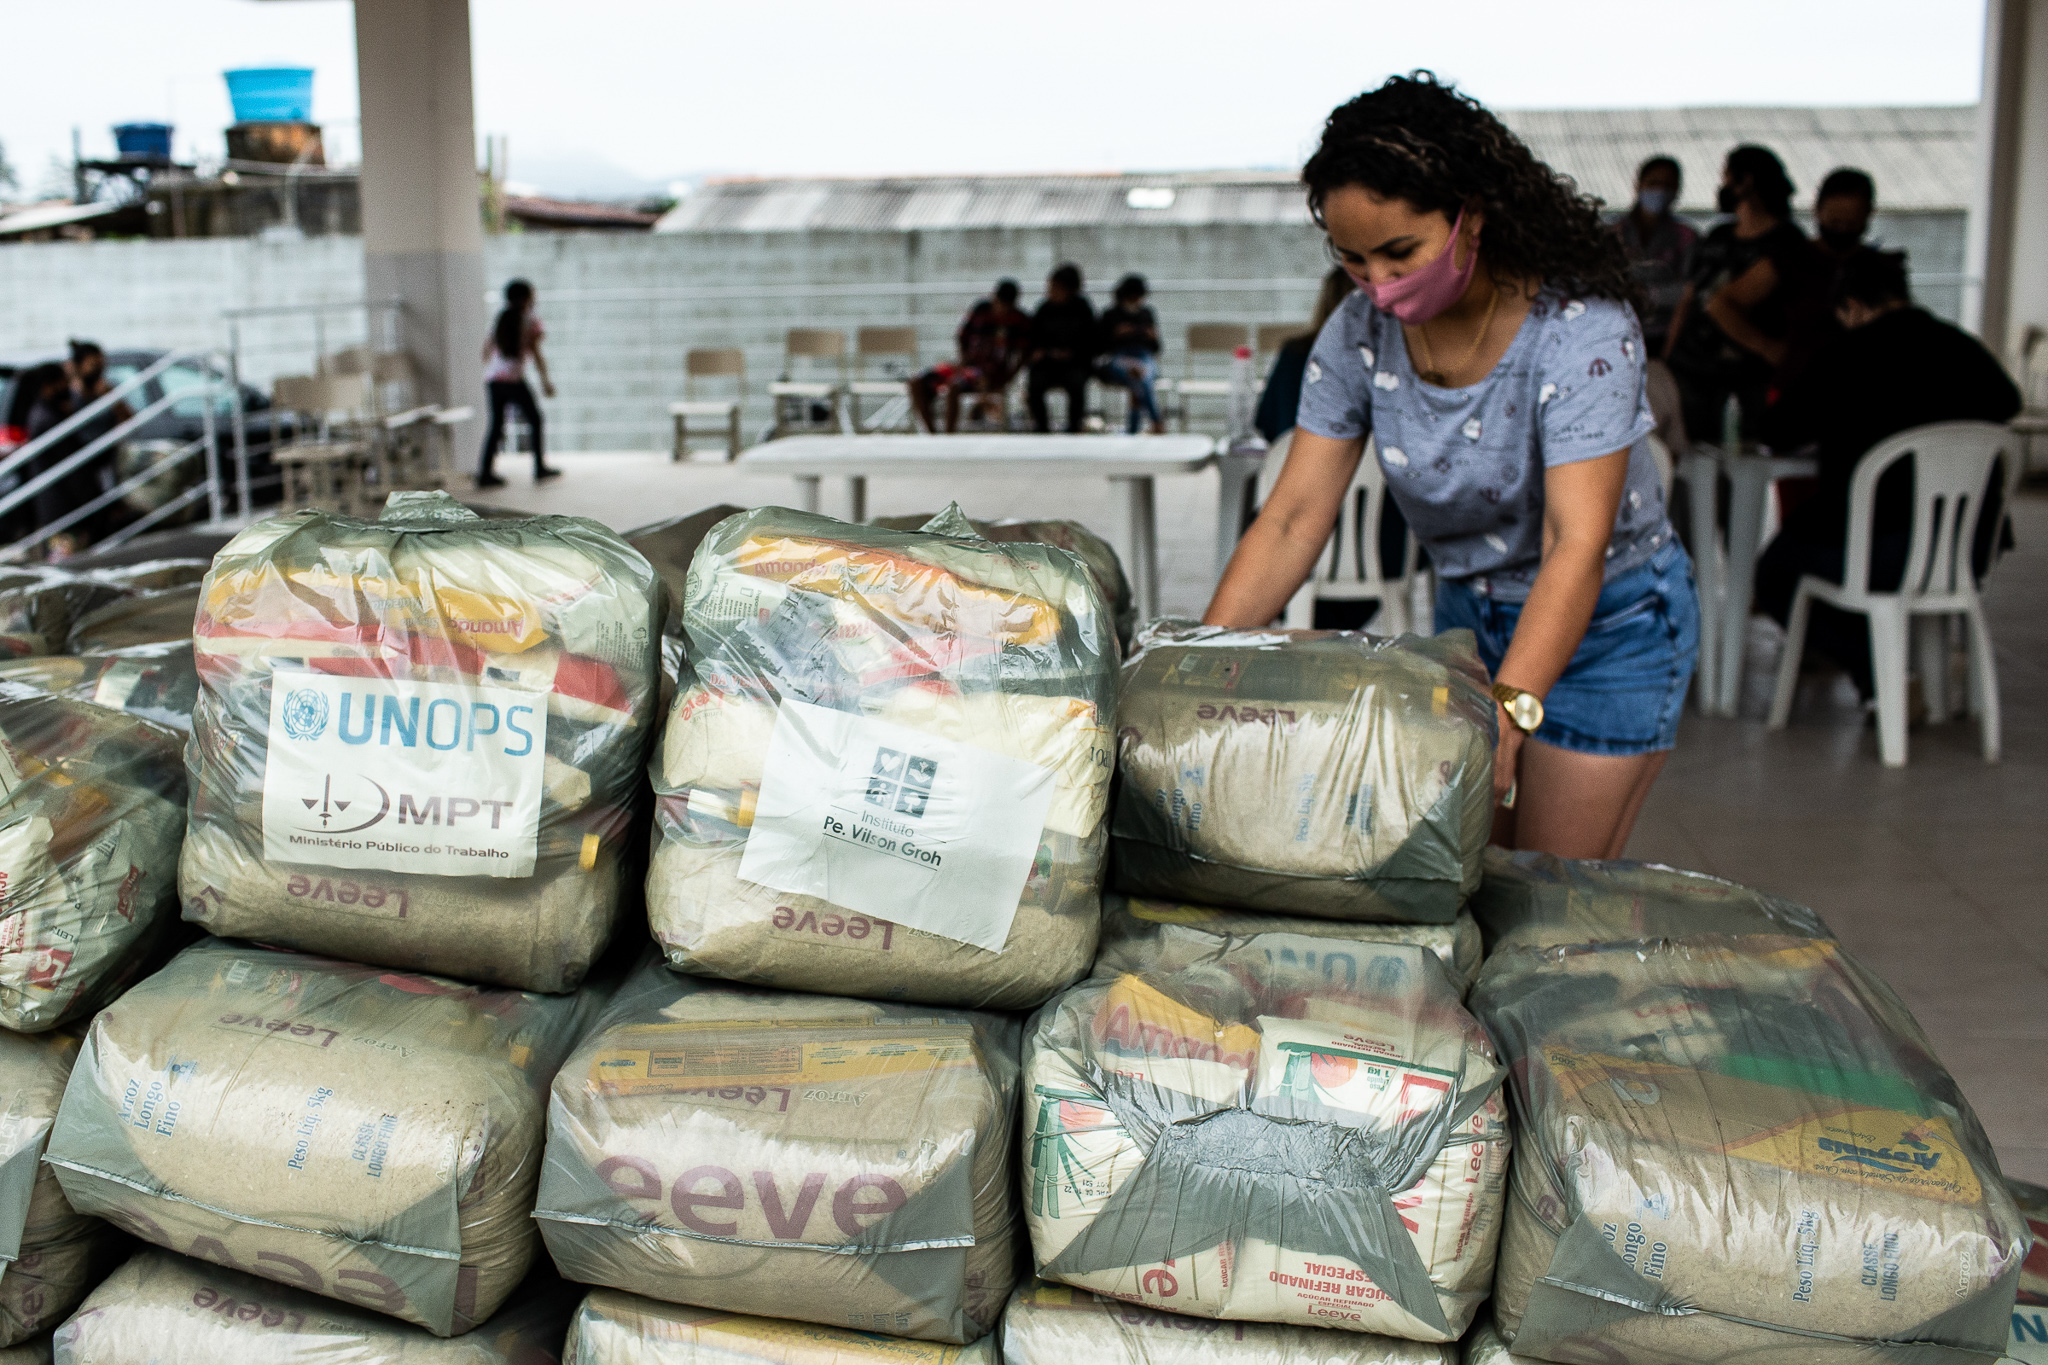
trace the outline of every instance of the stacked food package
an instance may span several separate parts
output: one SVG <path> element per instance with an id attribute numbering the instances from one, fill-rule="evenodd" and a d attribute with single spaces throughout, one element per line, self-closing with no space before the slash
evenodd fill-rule
<path id="1" fill-rule="evenodd" d="M 1077 521 L 1054 519 L 1016 519 L 991 521 L 972 518 L 969 524 L 977 535 L 994 542 L 1040 544 L 1065 550 L 1081 561 L 1091 574 L 1103 599 L 1110 608 L 1120 642 L 1128 642 L 1135 627 L 1136 611 L 1133 593 L 1119 557 L 1109 543 Z M 874 524 L 887 530 L 916 531 L 935 519 L 935 515 L 924 514 L 913 516 L 877 518 Z"/>
<path id="2" fill-rule="evenodd" d="M 64 651 L 73 621 L 129 594 L 134 589 L 92 576 L 73 574 L 54 568 L 16 568 L 0 570 L 0 657 L 22 657 L 54 654 Z"/>
<path id="3" fill-rule="evenodd" d="M 662 592 L 649 564 L 609 530 L 575 517 L 483 520 L 444 495 L 399 495 L 379 522 L 310 511 L 260 523 L 235 538 L 215 560 L 195 627 L 201 690 L 190 750 L 196 787 L 179 883 L 186 916 L 211 932 L 523 989 L 572 990 L 608 941 L 627 877 L 638 870 L 634 820 L 656 699 Z"/>
<path id="4" fill-rule="evenodd" d="M 1006 1016 L 739 988 L 681 978 L 652 958 L 642 966 L 555 1079 L 546 1163 L 536 1213 L 555 1263 L 572 1279 L 697 1306 L 959 1344 L 992 1330 L 1015 1275 L 1014 1134 L 1018 1024 Z"/>
<path id="5" fill-rule="evenodd" d="M 116 1232 L 102 1220 L 79 1213 L 66 1198 L 53 1169 L 40 1161 L 79 1049 L 78 1036 L 65 1031 L 32 1036 L 0 1030 L 0 1165 L 0 1346 L 14 1347 L 54 1328 L 119 1256 Z"/>
<path id="6" fill-rule="evenodd" d="M 1444 1345 L 1310 1326 L 1190 1318 L 1059 1284 L 1038 1281 L 1018 1288 L 1005 1313 L 1001 1344 L 1006 1365 L 1252 1365 L 1456 1365 L 1456 1349 Z"/>
<path id="7" fill-rule="evenodd" d="M 94 1018 L 49 1142 L 48 1157 L 72 1203 L 154 1244 L 401 1318 L 440 1336 L 465 1332 L 494 1313 L 526 1273 L 538 1246 L 532 1218 L 549 1081 L 602 1002 L 599 992 L 543 997 L 211 939 L 188 949 Z"/>
<path id="8" fill-rule="evenodd" d="M 117 652 L 141 645 L 175 642 L 192 638 L 194 615 L 201 602 L 201 588 L 196 584 L 126 594 L 73 620 L 64 647 L 65 653 L 82 654 Z"/>
<path id="9" fill-rule="evenodd" d="M 1118 721 L 1121 789 L 1114 822 L 1118 888 L 1134 895 L 1340 920 L 1450 923 L 1476 888 L 1493 809 L 1494 704 L 1470 633 L 1388 639 L 1336 631 L 1244 631 L 1164 621 L 1145 630 L 1123 672 Z"/>
<path id="10" fill-rule="evenodd" d="M 114 654 L 50 655 L 0 661 L 0 682 L 16 682 L 44 691 L 126 712 L 188 734 L 199 687 L 192 643 L 187 640 L 133 647 Z"/>
<path id="11" fill-rule="evenodd" d="M 521 1295 L 480 1326 L 452 1341 L 381 1313 L 272 1281 L 160 1250 L 139 1252 L 105 1280 L 55 1335 L 56 1357 L 67 1365 L 334 1365 L 541 1365 L 555 1361 L 574 1296 L 557 1282 Z"/>
<path id="12" fill-rule="evenodd" d="M 1806 934 L 1784 904 L 1699 878 L 1698 918 L 1706 924 L 1750 921 L 1752 928 L 1672 935 L 1684 886 L 1668 869 L 1543 867 L 1549 907 L 1528 918 L 1539 940 L 1494 951 L 1471 998 L 1508 1062 L 1519 1137 L 1494 1302 L 1499 1336 L 1521 1356 L 1668 1365 L 1739 1360 L 1862 1361 L 1893 1352 L 1956 1360 L 1994 1357 L 2003 1345 L 2028 1234 L 1974 1114 L 1898 999 L 1830 939 Z M 1634 919 L 1628 898 L 1607 894 L 1628 881 L 1657 887 L 1638 907 L 1658 937 L 1542 943 L 1615 912 Z M 1600 898 L 1590 915 L 1578 899 L 1591 888 Z"/>
<path id="13" fill-rule="evenodd" d="M 586 1296 L 572 1320 L 561 1358 L 562 1365 L 789 1365 L 1002 1365 L 993 1334 L 963 1347 L 872 1333 L 661 1302 L 614 1290 L 598 1289 Z M 1071 1359 L 1062 1365 L 1082 1365 Z"/>
<path id="14" fill-rule="evenodd" d="M 1097 944 L 1117 658 L 1112 624 L 1091 575 L 1071 554 L 1042 545 L 990 543 L 954 513 L 917 532 L 889 532 L 771 507 L 719 522 L 695 552 L 683 615 L 687 656 L 653 776 L 660 822 L 646 893 L 652 929 L 678 971 L 778 987 L 976 1007 L 1030 1008 L 1088 970 Z"/>
<path id="15" fill-rule="evenodd" d="M 15 680 L 0 682 L 0 1028 L 30 1033 L 48 1030 L 97 1008 L 134 975 L 176 922 L 175 867 L 184 833 L 186 782 L 178 732 L 124 712 L 58 695 Z"/>
<path id="16" fill-rule="evenodd" d="M 1175 970 L 1090 981 L 1062 995 L 1034 1019 L 1024 1059 L 1027 1219 L 1038 1273 L 1045 1278 L 1182 1314 L 1339 1328 L 1432 1342 L 1456 1341 L 1487 1294 L 1511 1147 L 1497 1064 L 1488 1038 L 1462 1006 L 1436 952 L 1418 945 L 1382 945 L 1378 978 L 1354 988 L 1329 980 L 1320 969 L 1267 954 L 1266 945 L 1291 944 L 1302 954 L 1326 941 L 1262 934 Z"/>

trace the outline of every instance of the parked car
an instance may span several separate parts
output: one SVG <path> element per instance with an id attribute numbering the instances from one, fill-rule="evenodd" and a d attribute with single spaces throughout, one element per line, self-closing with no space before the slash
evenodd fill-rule
<path id="1" fill-rule="evenodd" d="M 125 398 L 137 412 L 169 396 L 173 402 L 130 432 L 103 459 L 106 485 L 130 476 L 168 452 L 203 437 L 205 429 L 205 389 L 210 382 L 225 382 L 224 372 L 196 358 L 175 363 Z M 249 458 L 252 505 L 259 507 L 278 503 L 280 479 L 271 454 L 279 439 L 290 440 L 294 424 L 291 414 L 272 414 L 269 396 L 252 385 L 240 385 Z M 25 443 L 32 396 L 20 382 L 29 372 L 43 365 L 63 363 L 65 354 L 57 352 L 26 352 L 0 355 L 0 461 Z M 135 490 L 123 500 L 131 520 L 204 479 L 203 455 Z M 231 395 L 223 386 L 215 396 L 216 447 L 228 511 L 235 510 L 236 488 Z M 161 349 L 108 349 L 106 378 L 117 387 L 168 354 Z M 0 497 L 20 485 L 26 470 L 0 475 Z"/>

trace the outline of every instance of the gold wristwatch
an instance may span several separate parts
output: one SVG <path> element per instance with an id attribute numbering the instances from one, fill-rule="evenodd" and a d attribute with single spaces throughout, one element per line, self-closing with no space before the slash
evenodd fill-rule
<path id="1" fill-rule="evenodd" d="M 1524 733 L 1533 733 L 1541 726 L 1545 713 L 1542 700 L 1534 694 L 1501 682 L 1494 682 L 1491 688 L 1492 695 L 1501 705 L 1512 723 Z"/>

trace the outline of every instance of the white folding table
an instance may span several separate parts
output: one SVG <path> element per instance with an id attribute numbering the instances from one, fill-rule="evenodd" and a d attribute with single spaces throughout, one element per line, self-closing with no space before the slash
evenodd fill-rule
<path id="1" fill-rule="evenodd" d="M 1127 555 L 1137 606 L 1143 619 L 1159 614 L 1159 578 L 1155 520 L 1154 478 L 1161 475 L 1196 474 L 1214 460 L 1215 439 L 1200 435 L 1048 435 L 1026 434 L 921 435 L 796 435 L 768 442 L 741 453 L 738 466 L 751 473 L 784 475 L 798 480 L 803 510 L 819 511 L 821 479 L 831 476 L 848 480 L 853 520 L 866 520 L 866 480 L 871 477 L 933 478 L 946 476 L 1013 477 L 1041 483 L 1065 477 L 1100 477 L 1125 486 L 1128 528 Z"/>
<path id="2" fill-rule="evenodd" d="M 1779 479 L 1817 475 L 1819 463 L 1814 458 L 1769 455 L 1748 451 L 1731 454 L 1712 444 L 1695 443 L 1683 461 L 1689 489 L 1696 578 L 1700 597 L 1702 630 L 1699 669 L 1700 702 L 1703 713 L 1735 716 L 1740 700 L 1741 674 L 1757 557 L 1760 552 L 1766 498 L 1772 484 Z M 1731 484 L 1725 567 L 1716 553 L 1716 475 L 1725 473 Z"/>

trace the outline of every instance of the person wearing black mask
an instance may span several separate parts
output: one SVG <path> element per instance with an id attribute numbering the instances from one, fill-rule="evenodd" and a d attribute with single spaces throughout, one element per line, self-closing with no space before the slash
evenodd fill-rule
<path id="1" fill-rule="evenodd" d="M 1046 393 L 1056 388 L 1067 394 L 1067 432 L 1076 434 L 1084 429 L 1086 386 L 1098 348 L 1098 324 L 1095 310 L 1082 292 L 1082 273 L 1076 264 L 1059 265 L 1048 278 L 1045 298 L 1033 316 L 1030 334 L 1027 401 L 1034 432 L 1050 432 Z"/>
<path id="2" fill-rule="evenodd" d="M 1878 442 L 1913 427 L 1950 420 L 2008 421 L 2021 408 L 2020 394 L 1998 360 L 1974 337 L 1911 304 L 1905 254 L 1865 248 L 1843 263 L 1834 290 L 1835 313 L 1844 331 L 1781 396 L 1760 423 L 1761 437 L 1780 450 L 1815 444 L 1820 468 L 1816 492 L 1792 511 L 1759 560 L 1755 581 L 1755 605 L 1783 624 L 1802 574 L 1842 581 L 1851 483 L 1860 459 Z M 1880 592 L 1896 591 L 1904 570 L 1914 505 L 1911 464 L 1902 462 L 1878 482 L 1873 513 L 1869 588 Z M 1815 602 L 1809 618 L 1807 645 L 1830 657 L 1848 673 L 1865 699 L 1873 695 L 1868 619 Z M 2003 471 L 1994 470 L 1973 529 L 1972 568 L 1980 578 L 1988 566 L 1994 537 L 2002 520 Z"/>
<path id="3" fill-rule="evenodd" d="M 1778 156 L 1762 146 L 1742 145 L 1729 152 L 1716 205 L 1731 218 L 1710 231 L 1698 247 L 1692 277 L 1677 307 L 1665 356 L 1680 385 L 1685 426 L 1695 440 L 1716 440 L 1723 429 L 1723 408 L 1730 394 L 1739 399 L 1743 437 L 1752 439 L 1772 388 L 1798 373 L 1811 343 L 1800 323 L 1817 291 L 1824 298 L 1825 283 L 1814 247 L 1792 220 L 1791 199 L 1794 188 Z"/>
<path id="4" fill-rule="evenodd" d="M 1874 211 L 1875 186 L 1872 177 L 1860 170 L 1846 167 L 1834 170 L 1825 177 L 1816 196 L 1814 212 L 1819 249 L 1831 262 L 1838 265 L 1867 248 L 1864 240 Z"/>
<path id="5" fill-rule="evenodd" d="M 1635 204 L 1612 224 L 1649 305 L 1640 313 L 1645 345 L 1652 355 L 1663 355 L 1677 305 L 1684 293 L 1698 241 L 1697 232 L 1673 213 L 1682 184 L 1680 164 L 1672 157 L 1660 154 L 1644 160 L 1637 173 Z"/>

